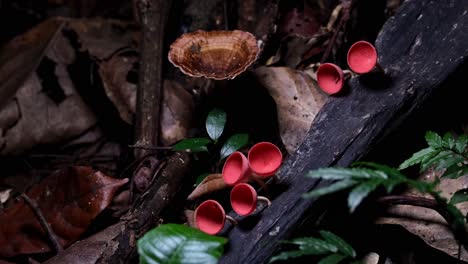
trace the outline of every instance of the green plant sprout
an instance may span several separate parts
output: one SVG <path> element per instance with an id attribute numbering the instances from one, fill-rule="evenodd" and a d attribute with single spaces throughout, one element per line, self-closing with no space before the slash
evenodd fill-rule
<path id="1" fill-rule="evenodd" d="M 227 119 L 227 115 L 222 109 L 215 108 L 209 112 L 206 119 L 205 126 L 208 137 L 200 137 L 184 139 L 173 146 L 172 149 L 176 151 L 204 152 L 208 152 L 208 146 L 211 145 L 217 146 L 220 138 L 224 131 Z M 234 152 L 246 145 L 249 141 L 249 135 L 244 133 L 239 133 L 233 135 L 226 140 L 219 150 L 219 161 L 221 161 Z M 195 185 L 197 185 L 210 173 L 202 173 L 197 179 Z"/>

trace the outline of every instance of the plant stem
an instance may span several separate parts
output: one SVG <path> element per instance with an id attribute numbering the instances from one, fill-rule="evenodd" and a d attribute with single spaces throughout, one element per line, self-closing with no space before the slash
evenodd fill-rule
<path id="1" fill-rule="evenodd" d="M 21 198 L 23 198 L 24 202 L 29 205 L 29 206 L 37 218 L 41 225 L 44 230 L 45 230 L 48 237 L 56 253 L 59 253 L 63 251 L 62 247 L 58 241 L 57 237 L 47 221 L 42 213 L 41 209 L 40 209 L 35 201 L 30 198 L 27 194 L 23 193 L 20 194 Z"/>
<path id="2" fill-rule="evenodd" d="M 163 79 L 163 73 L 162 69 L 163 63 L 163 49 L 165 30 L 172 0 L 137 0 L 138 11 L 141 22 L 142 31 L 141 52 L 141 64 L 139 74 L 139 81 L 137 95 L 136 132 L 135 131 L 136 140 L 135 145 L 143 147 L 152 146 L 158 146 L 160 126 L 160 112 L 162 99 Z M 141 148 L 136 148 L 135 153 L 137 158 L 144 156 L 149 150 Z"/>

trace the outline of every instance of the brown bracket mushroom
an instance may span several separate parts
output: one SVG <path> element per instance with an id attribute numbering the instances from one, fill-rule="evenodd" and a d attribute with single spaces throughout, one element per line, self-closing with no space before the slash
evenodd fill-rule
<path id="1" fill-rule="evenodd" d="M 187 33 L 178 38 L 170 47 L 168 58 L 170 62 L 184 73 L 193 77 L 202 77 L 211 78 L 216 80 L 233 79 L 248 68 L 257 58 L 259 53 L 255 37 L 251 33 L 237 30 L 229 31 L 209 31 L 209 32 L 198 30 L 198 31 Z"/>

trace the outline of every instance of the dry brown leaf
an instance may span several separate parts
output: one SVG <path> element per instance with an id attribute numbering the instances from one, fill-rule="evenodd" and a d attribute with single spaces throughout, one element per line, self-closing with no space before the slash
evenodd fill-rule
<path id="1" fill-rule="evenodd" d="M 194 107 L 192 96 L 177 82 L 169 80 L 164 80 L 163 103 L 161 117 L 161 142 L 165 145 L 171 145 L 187 137 L 189 128 L 191 127 Z"/>
<path id="2" fill-rule="evenodd" d="M 188 197 L 187 199 L 189 200 L 193 200 L 198 198 L 206 194 L 221 190 L 227 187 L 222 176 L 222 174 L 211 174 L 206 177 L 203 180 L 192 192 Z"/>
<path id="3" fill-rule="evenodd" d="M 444 218 L 434 210 L 415 206 L 405 205 L 393 205 L 388 210 L 388 215 L 378 219 L 376 223 L 383 224 L 394 224 L 399 225 L 424 240 L 426 244 L 437 249 L 445 252 L 451 256 L 457 258 L 459 246 L 450 228 Z M 468 175 L 455 179 L 442 178 L 437 188 L 445 198 L 450 199 L 455 191 L 468 187 Z M 433 181 L 437 175 L 433 171 L 422 176 L 419 180 Z M 468 202 L 456 204 L 457 207 L 465 216 L 468 211 Z M 413 190 L 409 190 L 406 194 L 413 196 L 418 196 L 432 198 L 431 196 L 422 194 Z M 461 246 L 461 259 L 468 262 L 468 252 Z"/>
<path id="4" fill-rule="evenodd" d="M 90 168 L 75 166 L 57 172 L 49 176 L 38 184 L 33 186 L 26 194 L 37 203 L 46 220 L 50 225 L 62 246 L 68 246 L 82 235 L 95 217 L 110 204 L 114 195 L 119 188 L 128 182 L 128 179 L 118 179 L 112 178 Z M 21 200 L 6 209 L 0 216 L 0 245 L 0 256 L 9 257 L 21 254 L 49 252 L 48 240 L 44 230 L 31 209 L 24 201 Z"/>
<path id="5" fill-rule="evenodd" d="M 293 153 L 303 141 L 307 133 L 311 126 L 313 120 L 326 101 L 327 96 L 319 89 L 315 81 L 305 73 L 285 67 L 260 67 L 255 70 L 255 74 L 259 81 L 268 91 L 276 103 L 281 138 L 288 152 Z"/>
<path id="6" fill-rule="evenodd" d="M 132 124 L 133 113 L 135 113 L 136 99 L 136 85 L 127 81 L 128 73 L 132 70 L 133 66 L 140 59 L 134 54 L 116 54 L 108 60 L 99 64 L 99 73 L 102 80 L 105 91 L 108 97 L 117 109 L 122 119 L 128 124 Z"/>

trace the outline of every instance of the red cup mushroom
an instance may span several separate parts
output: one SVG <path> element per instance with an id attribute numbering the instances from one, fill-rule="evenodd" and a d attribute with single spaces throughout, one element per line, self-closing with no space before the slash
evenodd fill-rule
<path id="1" fill-rule="evenodd" d="M 248 160 L 249 166 L 253 173 L 262 178 L 270 177 L 275 174 L 280 167 L 283 159 L 282 154 L 277 146 L 269 142 L 261 142 L 254 145 L 250 150 L 248 154 Z"/>
<path id="2" fill-rule="evenodd" d="M 347 61 L 349 66 L 352 71 L 356 73 L 361 74 L 367 73 L 373 70 L 377 66 L 377 52 L 374 46 L 370 43 L 366 41 L 358 41 L 352 45 L 348 51 L 347 57 Z"/>
<path id="3" fill-rule="evenodd" d="M 336 65 L 331 63 L 325 63 L 320 65 L 317 71 L 317 81 L 320 88 L 326 93 L 331 95 L 340 92 L 343 87 L 344 83 L 344 74 L 342 69 Z"/>
<path id="4" fill-rule="evenodd" d="M 195 223 L 198 229 L 208 234 L 212 235 L 216 234 L 222 230 L 225 224 L 225 220 L 227 219 L 235 224 L 235 220 L 225 214 L 225 212 L 223 208 L 217 201 L 213 200 L 207 200 L 200 204 L 195 211 Z"/>
<path id="5" fill-rule="evenodd" d="M 226 161 L 222 170 L 222 174 L 224 181 L 227 185 L 234 185 L 241 182 L 246 182 L 250 176 L 251 172 L 249 166 L 249 162 L 243 153 L 236 151 L 229 156 Z"/>
<path id="6" fill-rule="evenodd" d="M 231 190 L 230 199 L 233 210 L 238 214 L 242 216 L 249 215 L 254 212 L 257 206 L 257 201 L 261 201 L 265 202 L 268 207 L 271 203 L 270 200 L 265 197 L 261 196 L 257 196 L 257 192 L 251 185 L 244 183 L 239 183 Z"/>

